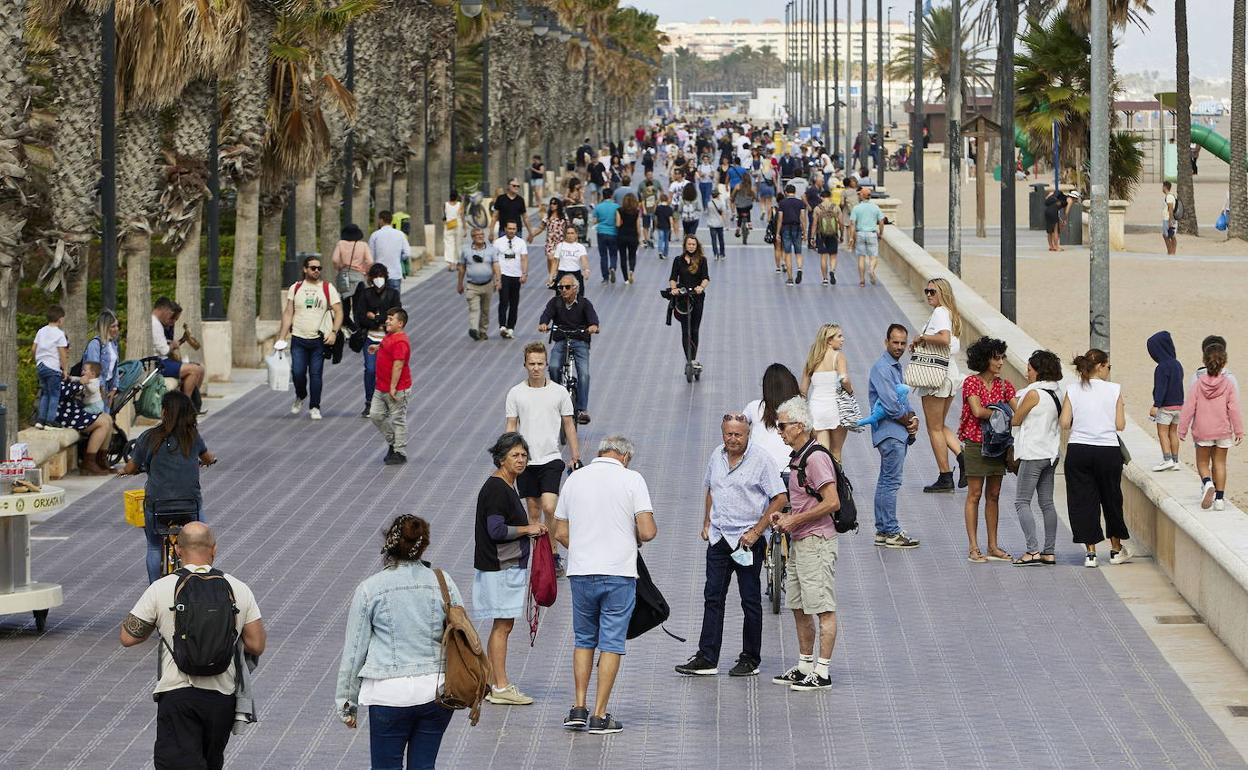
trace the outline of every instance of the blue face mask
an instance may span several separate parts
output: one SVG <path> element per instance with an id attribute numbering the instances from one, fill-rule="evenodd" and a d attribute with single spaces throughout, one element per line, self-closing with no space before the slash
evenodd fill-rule
<path id="1" fill-rule="evenodd" d="M 734 561 L 741 566 L 746 567 L 752 566 L 753 562 L 753 554 L 752 550 L 746 548 L 740 544 L 737 549 L 732 552 L 731 557 Z"/>

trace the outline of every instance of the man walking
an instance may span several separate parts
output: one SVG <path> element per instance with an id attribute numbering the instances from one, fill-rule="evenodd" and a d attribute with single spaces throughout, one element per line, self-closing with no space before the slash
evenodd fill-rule
<path id="1" fill-rule="evenodd" d="M 807 208 L 805 202 L 797 195 L 795 186 L 790 184 L 785 187 L 785 196 L 778 204 L 779 211 L 777 228 L 781 237 L 785 272 L 787 273 L 786 285 L 792 286 L 802 282 L 802 242 L 807 229 Z M 794 257 L 796 262 L 796 277 L 794 273 Z"/>
<path id="2" fill-rule="evenodd" d="M 385 265 L 389 274 L 388 285 L 396 290 L 401 290 L 402 278 L 405 274 L 404 268 L 410 257 L 410 247 L 406 235 L 392 225 L 393 214 L 388 210 L 381 210 L 378 215 L 378 228 L 370 235 L 368 245 L 374 261 Z"/>
<path id="3" fill-rule="evenodd" d="M 322 420 L 320 405 L 325 346 L 332 346 L 343 323 L 342 303 L 336 288 L 322 279 L 322 267 L 320 258 L 313 254 L 303 259 L 303 279 L 292 285 L 287 292 L 281 323 L 274 347 L 276 351 L 287 347 L 287 334 L 290 334 L 292 377 L 295 390 L 295 399 L 289 412 L 295 415 L 301 414 L 303 398 L 309 397 L 309 415 L 312 420 Z"/>
<path id="4" fill-rule="evenodd" d="M 904 382 L 900 359 L 908 345 L 908 330 L 904 325 L 894 323 L 887 328 L 885 353 L 872 365 L 869 378 L 869 404 L 873 410 L 876 403 L 883 404 L 885 417 L 872 427 L 872 441 L 880 455 L 880 468 L 874 500 L 875 535 L 873 543 L 877 546 L 895 548 L 917 548 L 920 543 L 902 531 L 896 517 L 897 492 L 901 484 L 903 468 L 908 446 L 914 439 L 919 423 L 917 417 L 906 402 L 897 397 L 896 386 Z"/>
<path id="5" fill-rule="evenodd" d="M 722 639 L 726 596 L 732 576 L 736 575 L 743 613 L 742 651 L 728 675 L 735 677 L 757 676 L 761 659 L 762 609 L 760 573 L 764 559 L 767 529 L 772 515 L 779 512 L 787 501 L 779 469 L 766 450 L 749 444 L 750 426 L 744 413 L 725 414 L 721 426 L 722 445 L 712 453 L 704 476 L 705 508 L 701 537 L 707 542 L 703 621 L 698 650 L 687 662 L 675 667 L 676 673 L 687 676 L 716 675 Z"/>
<path id="6" fill-rule="evenodd" d="M 501 276 L 498 252 L 485 239 L 484 229 L 477 227 L 472 230 L 471 241 L 459 256 L 457 288 L 457 293 L 465 295 L 468 308 L 468 337 L 478 341 L 487 339 L 491 301 L 495 292 L 501 287 Z"/>
<path id="7" fill-rule="evenodd" d="M 643 247 L 654 247 L 652 238 L 654 213 L 659 203 L 660 189 L 654 178 L 653 171 L 647 168 L 643 181 L 639 187 L 639 202 L 641 210 L 641 218 Z"/>
<path id="8" fill-rule="evenodd" d="M 515 233 L 522 236 L 528 230 L 526 202 L 520 194 L 520 184 L 518 179 L 512 177 L 508 182 L 505 194 L 494 200 L 492 204 L 493 216 L 490 227 L 490 232 L 501 236 L 505 233 L 508 223 L 514 223 L 516 227 Z"/>
<path id="9" fill-rule="evenodd" d="M 376 355 L 376 382 L 369 417 L 387 442 L 388 450 L 383 462 L 387 465 L 400 465 L 406 462 L 405 450 L 407 441 L 406 416 L 412 381 L 410 371 L 410 343 L 404 329 L 408 319 L 406 311 L 401 308 L 393 308 L 387 311 L 384 328 L 387 335 L 378 344 L 370 345 L 369 352 Z"/>
<path id="10" fill-rule="evenodd" d="M 514 220 L 508 220 L 505 225 L 503 234 L 494 242 L 493 247 L 498 254 L 500 279 L 499 308 L 500 336 L 507 339 L 514 338 L 514 327 L 517 319 L 520 288 L 527 282 L 528 264 L 528 254 L 527 243 L 517 235 L 518 225 Z"/>
<path id="11" fill-rule="evenodd" d="M 627 469 L 634 455 L 633 443 L 619 435 L 603 438 L 596 457 L 589 465 L 569 476 L 556 509 L 556 540 L 568 548 L 573 611 L 575 701 L 563 725 L 569 729 L 586 729 L 592 734 L 620 733 L 624 727 L 607 710 L 607 704 L 625 652 L 625 641 L 636 598 L 638 545 L 653 540 L 657 534 L 648 488 L 640 473 Z M 598 687 L 592 714 L 587 707 L 587 694 L 596 649 L 598 653 Z"/>
<path id="12" fill-rule="evenodd" d="M 879 251 L 879 240 L 885 226 L 885 218 L 881 210 L 871 199 L 871 188 L 859 187 L 858 192 L 859 201 L 850 212 L 849 242 L 853 247 L 857 260 L 860 279 L 859 287 L 864 286 L 868 277 L 873 285 L 877 282 L 876 274 Z"/>
<path id="13" fill-rule="evenodd" d="M 153 696 L 158 705 L 153 759 L 156 770 L 191 768 L 218 770 L 224 765 L 224 751 L 236 721 L 254 722 L 254 712 L 235 712 L 245 705 L 237 698 L 240 682 L 250 675 L 237 670 L 243 655 L 260 656 L 266 647 L 266 632 L 252 591 L 243 581 L 213 568 L 217 548 L 212 531 L 202 522 L 190 522 L 180 529 L 175 549 L 184 567 L 150 584 L 121 624 L 120 641 L 124 648 L 143 644 L 155 630 L 158 636 L 158 676 Z M 183 673 L 174 659 L 189 651 L 197 659 L 218 652 L 231 661 L 214 676 Z M 212 620 L 221 617 L 226 625 L 220 628 Z"/>

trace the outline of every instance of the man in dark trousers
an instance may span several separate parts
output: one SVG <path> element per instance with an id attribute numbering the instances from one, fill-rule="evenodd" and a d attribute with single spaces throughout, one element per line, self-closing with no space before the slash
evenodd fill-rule
<path id="1" fill-rule="evenodd" d="M 538 330 L 544 334 L 552 324 L 558 328 L 553 337 L 553 344 L 549 361 L 551 381 L 560 382 L 560 373 L 567 355 L 573 355 L 577 376 L 577 390 L 575 407 L 578 424 L 589 424 L 588 399 L 590 379 L 590 368 L 589 363 L 591 335 L 599 333 L 599 319 L 595 309 L 588 299 L 578 297 L 579 286 L 573 275 L 561 275 L 556 285 L 557 296 L 551 299 L 541 313 Z"/>

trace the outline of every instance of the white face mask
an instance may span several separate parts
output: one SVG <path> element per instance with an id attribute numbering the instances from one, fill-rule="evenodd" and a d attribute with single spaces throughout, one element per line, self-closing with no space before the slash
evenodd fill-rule
<path id="1" fill-rule="evenodd" d="M 379 289 L 384 288 L 386 284 L 386 279 L 379 277 L 374 277 L 372 280 L 372 284 Z"/>

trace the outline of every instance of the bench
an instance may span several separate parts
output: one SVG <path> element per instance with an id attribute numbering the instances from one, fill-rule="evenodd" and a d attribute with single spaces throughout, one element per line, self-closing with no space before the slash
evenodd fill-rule
<path id="1" fill-rule="evenodd" d="M 76 468 L 78 456 L 77 445 L 80 439 L 79 431 L 67 428 L 49 428 L 42 430 L 35 428 L 27 428 L 18 432 L 17 441 L 27 444 L 30 456 L 43 472 L 45 481 L 63 478 L 71 470 Z"/>

